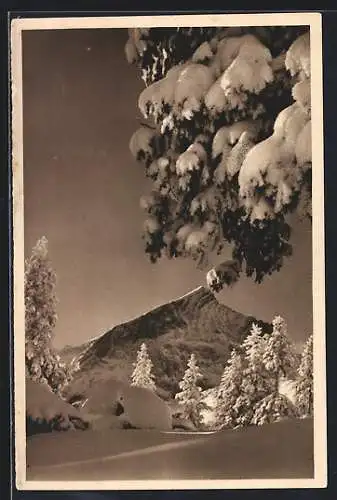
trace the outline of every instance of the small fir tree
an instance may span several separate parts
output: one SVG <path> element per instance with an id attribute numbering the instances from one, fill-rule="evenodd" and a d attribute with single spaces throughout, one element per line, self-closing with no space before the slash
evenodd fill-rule
<path id="1" fill-rule="evenodd" d="M 256 425 L 262 425 L 267 423 L 271 423 L 286 418 L 295 418 L 297 415 L 296 407 L 286 396 L 278 393 L 273 392 L 264 398 L 256 405 L 253 418 L 252 423 Z"/>
<path id="2" fill-rule="evenodd" d="M 48 256 L 48 240 L 44 236 L 36 242 L 30 257 L 26 262 L 25 275 L 25 348 L 26 376 L 38 382 L 48 384 L 53 391 L 60 394 L 72 377 L 72 369 L 62 362 L 52 346 L 53 334 L 57 319 L 56 308 L 57 300 L 55 291 L 56 287 L 56 276 Z"/>
<path id="3" fill-rule="evenodd" d="M 194 354 L 191 354 L 183 378 L 179 384 L 180 392 L 175 395 L 175 398 L 183 408 L 183 418 L 191 421 L 196 428 L 200 427 L 202 419 L 201 411 L 205 408 L 205 404 L 202 400 L 201 388 L 198 386 L 198 382 L 202 377 L 201 373 L 197 364 L 196 358 Z"/>
<path id="4" fill-rule="evenodd" d="M 296 401 L 299 412 L 301 416 L 306 417 L 313 415 L 313 336 L 311 335 L 304 346 L 298 371 L 298 377 L 296 383 Z"/>
<path id="5" fill-rule="evenodd" d="M 296 364 L 296 360 L 294 347 L 288 335 L 286 321 L 280 316 L 276 316 L 273 320 L 273 330 L 270 336 L 269 336 L 263 358 L 263 362 L 271 377 L 274 377 L 276 386 L 275 390 L 278 390 L 279 384 L 281 377 L 291 378 L 293 377 Z"/>
<path id="6" fill-rule="evenodd" d="M 282 419 L 296 416 L 296 411 L 295 407 L 288 398 L 279 393 L 280 381 L 281 377 L 290 377 L 293 373 L 296 360 L 293 346 L 287 334 L 287 327 L 284 319 L 280 316 L 276 316 L 273 321 L 273 330 L 266 343 L 263 355 L 263 363 L 268 375 L 270 385 L 269 394 L 267 394 L 257 402 L 252 420 L 253 424 L 260 425 Z"/>
<path id="7" fill-rule="evenodd" d="M 267 342 L 261 328 L 254 323 L 249 334 L 242 343 L 242 348 L 245 360 L 245 365 L 241 381 L 240 394 L 235 404 L 235 409 L 239 414 L 238 421 L 238 425 L 251 425 L 256 405 L 266 396 L 270 393 L 271 387 L 270 379 L 263 362 L 263 358 Z"/>
<path id="8" fill-rule="evenodd" d="M 137 361 L 133 364 L 134 368 L 131 377 L 132 385 L 134 386 L 147 388 L 154 391 L 156 388 L 154 378 L 152 371 L 153 365 L 148 353 L 146 344 L 142 343 L 139 350 L 137 354 Z"/>
<path id="9" fill-rule="evenodd" d="M 215 417 L 216 427 L 220 429 L 227 428 L 232 428 L 238 425 L 240 415 L 239 410 L 236 404 L 240 394 L 243 376 L 243 367 L 244 365 L 242 355 L 237 350 L 233 349 L 230 357 L 225 368 L 218 388 L 215 412 Z"/>

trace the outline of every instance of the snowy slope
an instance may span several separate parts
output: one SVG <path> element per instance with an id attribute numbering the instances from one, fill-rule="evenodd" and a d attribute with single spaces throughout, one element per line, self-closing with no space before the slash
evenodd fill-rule
<path id="1" fill-rule="evenodd" d="M 58 439 L 52 439 L 52 435 L 34 437 L 27 442 L 28 480 L 117 480 L 148 479 L 296 479 L 313 477 L 313 437 L 312 420 L 308 420 L 290 421 L 256 427 L 225 431 L 207 435 L 192 435 L 162 434 L 155 431 L 112 431 L 101 433 L 90 431 L 79 435 L 71 434 L 63 435 Z"/>

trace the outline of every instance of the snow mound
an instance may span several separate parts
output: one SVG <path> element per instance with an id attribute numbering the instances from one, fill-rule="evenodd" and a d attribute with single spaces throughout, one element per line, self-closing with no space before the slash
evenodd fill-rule
<path id="1" fill-rule="evenodd" d="M 103 382 L 98 380 L 94 382 L 85 391 L 86 402 L 85 411 L 92 416 L 94 415 L 93 426 L 94 428 L 102 426 L 105 428 L 136 428 L 149 429 L 168 430 L 172 429 L 171 413 L 167 403 L 155 393 L 152 390 L 131 385 L 121 380 L 115 379 L 110 379 Z"/>
<path id="2" fill-rule="evenodd" d="M 308 78 L 310 77 L 310 34 L 311 33 L 307 32 L 296 39 L 292 44 L 288 50 L 286 54 L 285 65 L 290 72 L 292 76 L 297 76 L 301 79 Z"/>
<path id="3" fill-rule="evenodd" d="M 84 429 L 88 427 L 89 423 L 86 417 L 77 409 L 53 393 L 47 384 L 39 383 L 26 378 L 26 417 L 31 426 L 34 427 L 34 432 L 39 432 L 39 427 L 50 430 L 64 430 L 77 428 Z"/>
<path id="4" fill-rule="evenodd" d="M 134 428 L 149 429 L 168 430 L 172 429 L 172 419 L 170 409 L 166 402 L 149 389 L 124 384 L 119 386 L 113 399 L 113 404 L 120 408 L 122 412 L 119 416 L 120 422 Z"/>

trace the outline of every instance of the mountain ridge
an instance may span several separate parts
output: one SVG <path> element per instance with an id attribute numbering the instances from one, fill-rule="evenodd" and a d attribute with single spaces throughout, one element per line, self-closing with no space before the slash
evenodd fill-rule
<path id="1" fill-rule="evenodd" d="M 88 386 L 100 381 L 106 381 L 110 377 L 129 381 L 134 361 L 141 343 L 146 342 L 154 368 L 158 388 L 175 393 L 186 366 L 189 355 L 194 352 L 204 376 L 202 384 L 206 389 L 217 384 L 232 348 L 238 345 L 248 333 L 253 322 L 258 323 L 267 332 L 271 331 L 270 325 L 251 316 L 246 316 L 219 302 L 211 291 L 205 287 L 200 286 L 177 298 L 156 307 L 126 322 L 116 325 L 106 332 L 81 346 L 77 359 L 80 369 L 73 384 L 73 389 Z"/>

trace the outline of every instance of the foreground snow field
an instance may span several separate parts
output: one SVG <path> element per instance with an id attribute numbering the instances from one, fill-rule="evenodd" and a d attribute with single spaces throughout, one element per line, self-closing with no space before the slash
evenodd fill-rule
<path id="1" fill-rule="evenodd" d="M 101 432 L 97 431 L 77 431 L 33 436 L 27 440 L 27 480 L 71 480 L 75 481 L 166 479 L 289 479 L 313 477 L 313 428 L 311 419 L 296 421 L 286 421 L 259 427 L 253 427 L 210 434 L 178 433 L 165 433 L 157 431 L 115 430 Z"/>

